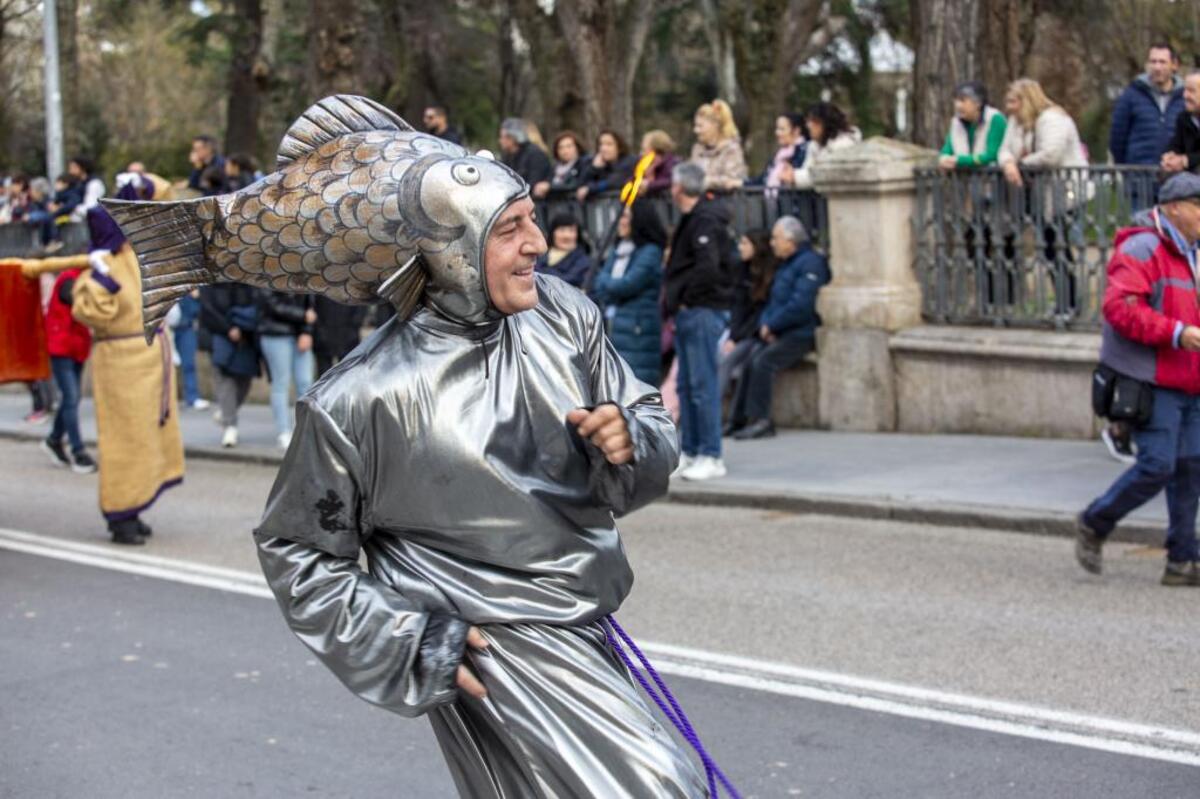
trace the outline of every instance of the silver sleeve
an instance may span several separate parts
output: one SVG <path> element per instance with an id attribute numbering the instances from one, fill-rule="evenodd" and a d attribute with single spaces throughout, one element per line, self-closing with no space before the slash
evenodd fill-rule
<path id="1" fill-rule="evenodd" d="M 591 464 L 590 485 L 594 499 L 618 515 L 630 513 L 666 494 L 670 475 L 678 464 L 679 448 L 675 425 L 657 389 L 637 379 L 630 367 L 619 355 L 603 331 L 602 320 L 598 311 L 588 316 L 587 346 L 591 372 L 592 394 L 598 404 L 613 403 L 620 409 L 628 427 L 634 450 L 633 462 L 617 466 L 608 463 L 599 449 L 585 441 Z"/>
<path id="2" fill-rule="evenodd" d="M 356 558 L 369 523 L 360 486 L 361 465 L 357 450 L 320 407 L 306 400 L 298 404 L 296 432 L 255 535 L 262 570 L 292 631 L 351 691 L 367 701 L 406 716 L 415 716 L 456 697 L 455 675 L 465 649 L 468 623 L 450 616 L 425 612 L 387 585 L 362 570 Z"/>

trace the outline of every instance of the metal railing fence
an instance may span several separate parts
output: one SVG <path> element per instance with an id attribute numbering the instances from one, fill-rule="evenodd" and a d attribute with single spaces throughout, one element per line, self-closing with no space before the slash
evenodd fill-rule
<path id="1" fill-rule="evenodd" d="M 916 190 L 914 270 L 922 289 L 925 319 L 932 323 L 1094 329 L 1100 325 L 1106 268 L 1116 230 L 1130 224 L 1139 210 L 1151 207 L 1156 196 L 1158 172 L 1154 167 L 1094 166 L 1090 167 L 1024 171 L 1022 187 L 1009 185 L 999 169 L 963 170 L 945 173 L 933 168 L 916 170 Z"/>

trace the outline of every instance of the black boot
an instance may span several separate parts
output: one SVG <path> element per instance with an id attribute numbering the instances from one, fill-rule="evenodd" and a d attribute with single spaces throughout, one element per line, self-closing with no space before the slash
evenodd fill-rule
<path id="1" fill-rule="evenodd" d="M 144 537 L 148 538 L 152 536 L 153 532 L 152 528 L 138 517 L 135 520 L 138 526 L 139 533 Z"/>
<path id="2" fill-rule="evenodd" d="M 762 418 L 753 421 L 745 427 L 738 431 L 733 437 L 737 440 L 747 440 L 770 437 L 776 434 L 774 426 L 769 418 Z"/>
<path id="3" fill-rule="evenodd" d="M 126 545 L 144 545 L 145 539 L 139 528 L 137 519 L 126 519 L 109 523 L 108 528 L 112 536 L 112 543 Z"/>
<path id="4" fill-rule="evenodd" d="M 722 437 L 728 437 L 733 436 L 745 426 L 745 419 L 731 419 L 724 424 L 722 431 Z"/>

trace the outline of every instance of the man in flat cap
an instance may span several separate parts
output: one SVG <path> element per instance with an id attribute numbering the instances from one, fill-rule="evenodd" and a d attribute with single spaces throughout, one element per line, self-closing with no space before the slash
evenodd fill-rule
<path id="1" fill-rule="evenodd" d="M 1080 514 L 1077 521 L 1076 558 L 1086 571 L 1102 573 L 1102 543 L 1121 519 L 1166 488 L 1168 508 L 1167 562 L 1161 581 L 1166 586 L 1200 586 L 1196 525 L 1200 493 L 1200 304 L 1197 297 L 1197 243 L 1200 238 L 1200 176 L 1186 172 L 1171 177 L 1161 188 L 1158 204 L 1136 218 L 1134 226 L 1118 231 L 1107 272 L 1101 364 L 1095 376 L 1099 404 L 1108 417 L 1133 423 L 1137 462 Z"/>

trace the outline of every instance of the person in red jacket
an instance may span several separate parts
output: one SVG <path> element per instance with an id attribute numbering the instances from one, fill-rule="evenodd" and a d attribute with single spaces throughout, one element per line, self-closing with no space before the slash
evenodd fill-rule
<path id="1" fill-rule="evenodd" d="M 78 412 L 83 367 L 90 353 L 91 333 L 89 329 L 74 319 L 71 313 L 73 299 L 72 289 L 81 269 L 70 269 L 57 276 L 46 314 L 47 342 L 53 376 L 61 397 L 50 434 L 40 445 L 56 466 L 67 467 L 77 473 L 91 473 L 96 471 L 96 464 L 85 449 L 80 430 Z M 70 454 L 64 449 L 63 440 L 65 434 L 70 446 Z"/>
<path id="2" fill-rule="evenodd" d="M 1137 462 L 1077 518 L 1076 557 L 1083 569 L 1098 574 L 1102 571 L 1102 544 L 1119 520 L 1166 488 L 1168 509 L 1167 563 L 1161 583 L 1173 586 L 1200 586 L 1196 525 L 1200 496 L 1200 305 L 1198 301 L 1197 244 L 1200 239 L 1200 176 L 1186 172 L 1166 180 L 1160 192 L 1158 205 L 1116 236 L 1103 303 L 1104 320 L 1101 362 L 1122 375 L 1142 382 L 1153 398 L 1150 420 L 1132 432 L 1137 446 Z"/>

